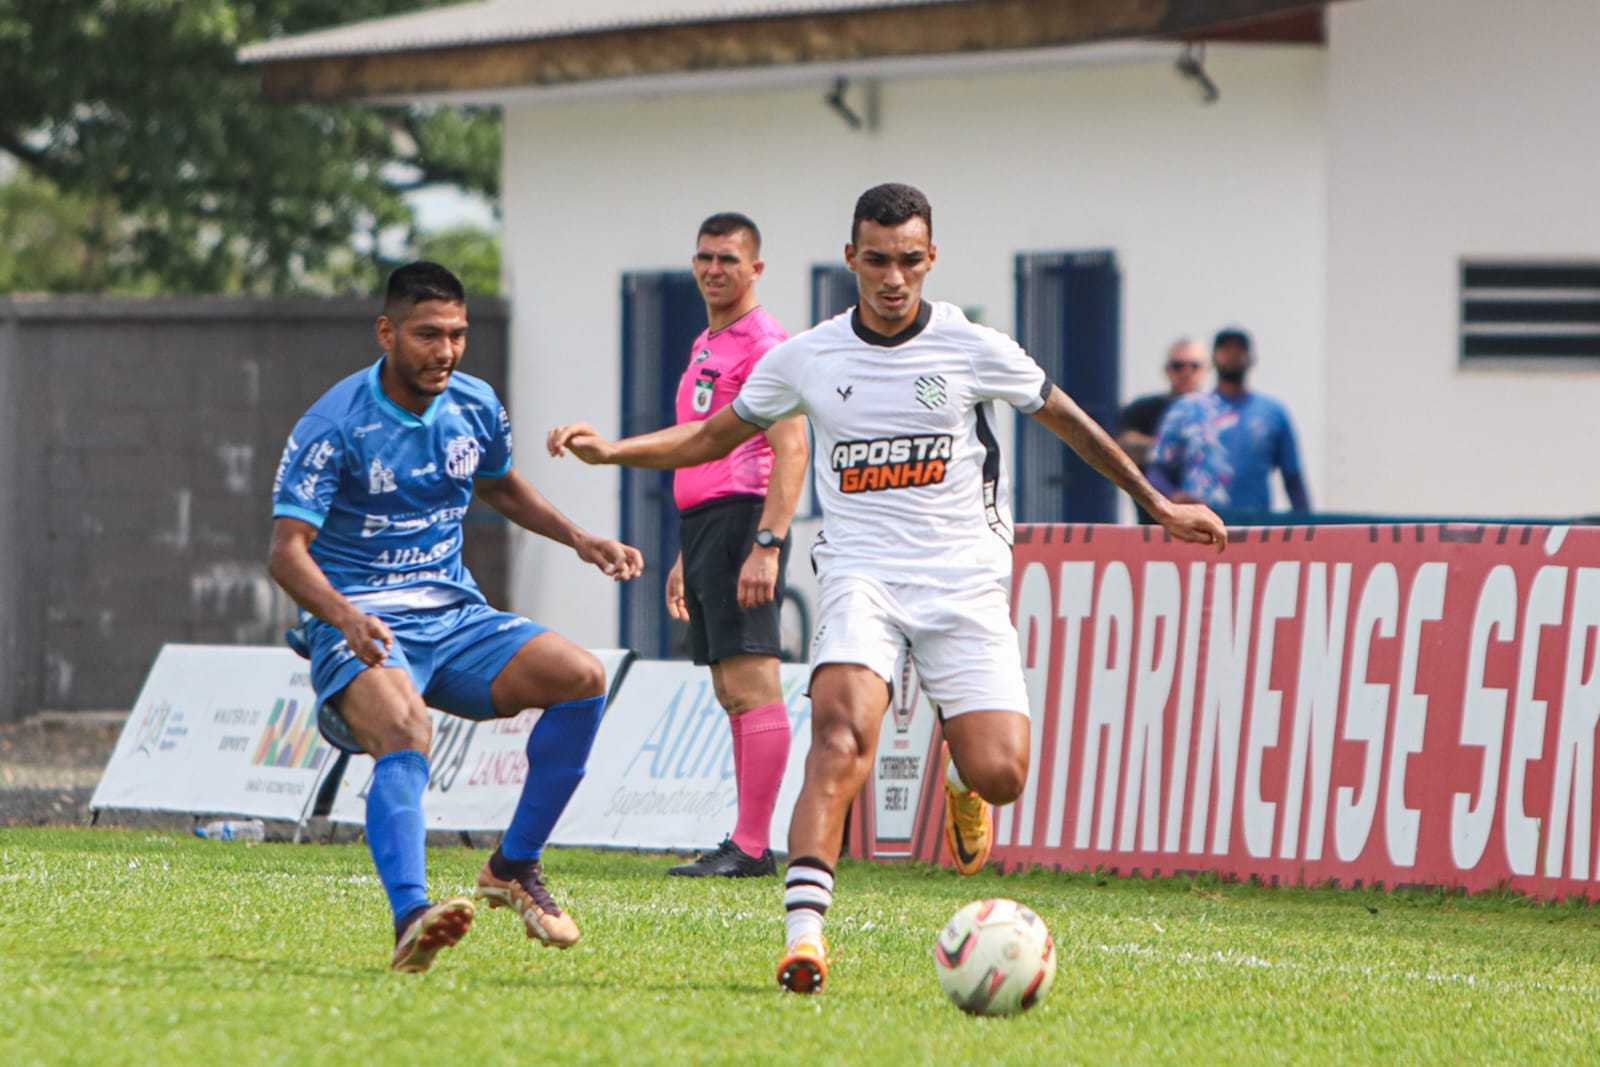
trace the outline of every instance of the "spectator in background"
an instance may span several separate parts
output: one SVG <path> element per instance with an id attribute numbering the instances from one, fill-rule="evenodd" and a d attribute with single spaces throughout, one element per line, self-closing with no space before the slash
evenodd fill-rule
<path id="1" fill-rule="evenodd" d="M 1311 505 L 1299 459 L 1297 442 L 1287 410 L 1277 400 L 1247 390 L 1245 380 L 1254 362 L 1251 339 L 1243 329 L 1228 326 L 1215 336 L 1212 358 L 1218 380 L 1214 390 L 1189 394 L 1173 402 L 1160 422 L 1146 472 L 1152 485 L 1175 501 L 1204 503 L 1215 509 L 1238 512 L 1271 510 L 1270 476 L 1274 468 L 1280 471 L 1293 511 L 1310 511 Z"/>
<path id="2" fill-rule="evenodd" d="M 1199 341 L 1185 337 L 1174 342 L 1168 349 L 1164 369 L 1169 385 L 1167 393 L 1155 393 L 1137 397 L 1119 412 L 1118 442 L 1142 469 L 1148 466 L 1151 449 L 1160 420 L 1174 400 L 1201 388 L 1206 361 L 1203 347 Z M 1140 524 L 1153 524 L 1154 520 L 1141 509 L 1135 509 Z"/>

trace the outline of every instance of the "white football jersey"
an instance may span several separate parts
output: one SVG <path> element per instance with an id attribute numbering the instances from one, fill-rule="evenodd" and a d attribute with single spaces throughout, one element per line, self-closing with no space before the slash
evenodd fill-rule
<path id="1" fill-rule="evenodd" d="M 1007 484 L 994 422 L 993 401 L 1002 400 L 1029 414 L 1041 408 L 1051 387 L 1042 368 L 1011 337 L 972 322 L 954 304 L 925 302 L 917 319 L 922 328 L 905 340 L 873 334 L 848 311 L 772 348 L 756 366 L 732 406 L 739 417 L 764 428 L 797 411 L 808 415 L 815 435 L 813 465 L 825 527 L 812 553 L 820 577 L 865 573 L 886 581 L 952 584 L 981 578 L 1010 579 L 1012 527 Z"/>

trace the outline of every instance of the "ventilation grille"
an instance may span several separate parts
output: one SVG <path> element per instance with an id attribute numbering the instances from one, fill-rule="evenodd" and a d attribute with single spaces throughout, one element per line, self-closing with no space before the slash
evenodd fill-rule
<path id="1" fill-rule="evenodd" d="M 1600 360 L 1600 263 L 1523 263 L 1464 261 L 1461 266 L 1461 351 L 1463 362 L 1547 360 L 1551 361 Z"/>

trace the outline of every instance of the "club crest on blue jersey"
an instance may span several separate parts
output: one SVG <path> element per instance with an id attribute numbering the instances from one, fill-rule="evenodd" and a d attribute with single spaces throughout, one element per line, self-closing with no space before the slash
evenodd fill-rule
<path id="1" fill-rule="evenodd" d="M 460 479 L 470 478 L 477 469 L 481 455 L 479 445 L 475 438 L 463 435 L 454 438 L 446 444 L 446 471 L 453 477 Z"/>

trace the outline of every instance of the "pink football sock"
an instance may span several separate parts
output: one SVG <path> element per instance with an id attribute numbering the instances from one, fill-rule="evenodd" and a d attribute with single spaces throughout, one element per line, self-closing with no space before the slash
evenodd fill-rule
<path id="1" fill-rule="evenodd" d="M 769 848 L 771 821 L 790 749 L 791 731 L 786 706 L 781 702 L 758 707 L 730 717 L 738 798 L 738 818 L 731 839 L 747 855 L 759 857 Z"/>

